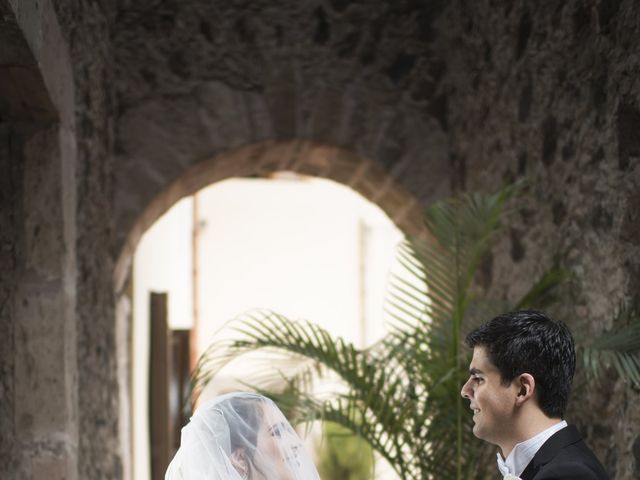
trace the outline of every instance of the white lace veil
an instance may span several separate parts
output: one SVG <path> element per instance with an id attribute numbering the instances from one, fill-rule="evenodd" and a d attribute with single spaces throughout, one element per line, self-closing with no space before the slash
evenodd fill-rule
<path id="1" fill-rule="evenodd" d="M 301 440 L 273 401 L 261 395 L 250 393 L 231 393 L 203 403 L 197 410 L 188 424 L 182 430 L 180 447 L 167 470 L 164 480 L 319 480 L 319 475 L 309 455 L 303 447 Z"/>

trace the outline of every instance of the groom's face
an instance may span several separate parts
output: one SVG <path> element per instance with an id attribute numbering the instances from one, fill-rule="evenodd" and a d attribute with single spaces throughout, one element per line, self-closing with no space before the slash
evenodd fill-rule
<path id="1" fill-rule="evenodd" d="M 501 383 L 500 373 L 496 366 L 492 364 L 487 355 L 486 348 L 482 346 L 475 346 L 470 367 L 470 377 L 464 385 L 461 392 L 462 396 L 470 401 L 470 407 L 473 411 L 473 419 L 474 423 L 473 432 L 476 437 L 499 446 L 509 442 L 513 431 L 513 418 L 518 390 L 514 382 L 506 386 Z"/>

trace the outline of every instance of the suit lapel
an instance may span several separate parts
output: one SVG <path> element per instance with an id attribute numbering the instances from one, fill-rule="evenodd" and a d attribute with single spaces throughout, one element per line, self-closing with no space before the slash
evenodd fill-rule
<path id="1" fill-rule="evenodd" d="M 544 443 L 524 470 L 521 476 L 521 480 L 532 480 L 542 466 L 550 462 L 557 454 L 560 450 L 581 440 L 582 437 L 574 426 L 570 425 L 555 433 Z"/>

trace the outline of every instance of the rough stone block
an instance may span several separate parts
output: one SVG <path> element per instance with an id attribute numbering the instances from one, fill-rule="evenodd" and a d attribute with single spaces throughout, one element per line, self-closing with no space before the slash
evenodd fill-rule
<path id="1" fill-rule="evenodd" d="M 15 378 L 21 380 L 15 384 L 14 400 L 16 428 L 20 437 L 24 440 L 40 439 L 66 431 L 73 406 L 67 403 L 69 391 L 74 385 L 73 378 L 69 378 L 70 366 L 66 354 L 65 324 L 67 311 L 65 307 L 62 281 L 48 281 L 26 285 L 22 283 L 17 292 L 17 303 L 15 309 Z"/>
<path id="2" fill-rule="evenodd" d="M 70 467 L 73 467 L 72 463 L 66 455 L 60 457 L 48 455 L 40 455 L 32 460 L 32 479 L 37 480 L 43 479 L 52 480 L 69 480 L 75 477 Z"/>
<path id="3" fill-rule="evenodd" d="M 24 224 L 26 268 L 45 278 L 59 277 L 63 268 L 62 259 L 66 253 L 64 233 L 64 222 L 62 210 L 62 194 L 61 161 L 59 155 L 59 140 L 57 127 L 53 127 L 37 133 L 27 141 L 24 151 L 25 172 L 24 179 L 24 205 L 25 217 Z"/>

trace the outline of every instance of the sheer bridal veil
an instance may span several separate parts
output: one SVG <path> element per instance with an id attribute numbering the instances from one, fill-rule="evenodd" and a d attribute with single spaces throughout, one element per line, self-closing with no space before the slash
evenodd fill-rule
<path id="1" fill-rule="evenodd" d="M 309 455 L 303 447 L 301 440 L 273 401 L 261 395 L 249 393 L 231 393 L 204 403 L 198 408 L 188 424 L 182 430 L 180 447 L 167 470 L 165 480 L 319 480 L 319 475 Z"/>

